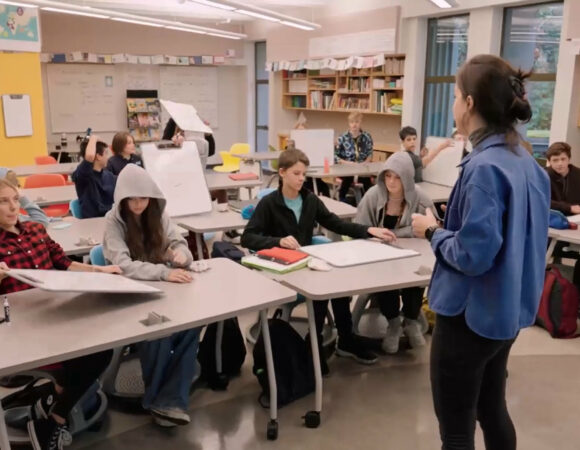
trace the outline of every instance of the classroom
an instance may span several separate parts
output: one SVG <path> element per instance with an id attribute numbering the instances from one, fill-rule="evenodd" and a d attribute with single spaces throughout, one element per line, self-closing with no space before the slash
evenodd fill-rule
<path id="1" fill-rule="evenodd" d="M 580 448 L 576 416 L 580 387 L 580 199 L 580 0 L 133 0 L 0 0 L 0 450 L 123 449 L 360 449 L 533 450 Z"/>

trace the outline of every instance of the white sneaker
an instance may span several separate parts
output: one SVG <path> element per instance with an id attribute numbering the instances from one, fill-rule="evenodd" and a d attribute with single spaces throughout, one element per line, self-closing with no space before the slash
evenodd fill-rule
<path id="1" fill-rule="evenodd" d="M 189 424 L 191 420 L 189 415 L 186 412 L 179 408 L 151 408 L 150 411 L 153 416 L 162 420 L 171 422 L 177 425 L 184 425 Z"/>
<path id="2" fill-rule="evenodd" d="M 162 419 L 152 414 L 152 417 L 155 424 L 163 428 L 173 428 L 178 426 L 177 424 L 168 420 Z"/>
<path id="3" fill-rule="evenodd" d="M 415 320 L 405 319 L 404 334 L 408 337 L 411 347 L 414 348 L 425 346 L 426 342 L 423 335 L 421 325 L 419 321 Z"/>
<path id="4" fill-rule="evenodd" d="M 399 342 L 402 335 L 403 331 L 401 323 L 401 319 L 398 317 L 388 321 L 388 325 L 385 337 L 382 342 L 382 348 L 386 353 L 393 354 L 397 353 L 399 348 Z"/>

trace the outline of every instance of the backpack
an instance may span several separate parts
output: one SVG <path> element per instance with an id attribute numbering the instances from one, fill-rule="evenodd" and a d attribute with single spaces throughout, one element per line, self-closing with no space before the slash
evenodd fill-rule
<path id="1" fill-rule="evenodd" d="M 549 218 L 549 227 L 557 229 L 578 229 L 577 224 L 571 223 L 565 215 L 561 212 L 556 210 L 550 209 Z"/>
<path id="2" fill-rule="evenodd" d="M 269 320 L 269 327 L 277 389 L 277 402 L 279 407 L 285 406 L 295 400 L 305 396 L 313 392 L 315 387 L 314 375 L 312 359 L 307 349 L 307 343 L 288 322 L 278 318 L 281 314 L 281 310 L 277 310 L 273 318 Z M 269 393 L 268 373 L 266 361 L 264 343 L 262 334 L 260 334 L 253 350 L 254 365 L 253 372 L 262 388 L 262 392 L 259 398 L 259 402 L 263 407 L 267 408 L 269 404 Z"/>
<path id="3" fill-rule="evenodd" d="M 221 257 L 230 259 L 238 263 L 241 263 L 241 260 L 244 254 L 240 249 L 230 242 L 216 241 L 213 245 L 211 256 L 213 258 L 217 258 Z"/>
<path id="4" fill-rule="evenodd" d="M 539 307 L 536 320 L 536 324 L 544 328 L 555 338 L 570 338 L 577 337 L 577 332 L 578 326 L 577 322 L 579 311 L 580 302 L 578 290 L 576 286 L 561 275 L 560 271 L 554 266 L 548 266 L 546 270 L 545 282 Z"/>
<path id="5" fill-rule="evenodd" d="M 208 325 L 203 339 L 199 346 L 198 354 L 197 358 L 201 367 L 200 379 L 207 381 L 210 388 L 214 390 L 226 390 L 230 377 L 238 375 L 245 360 L 246 354 L 246 350 L 244 341 L 237 318 L 231 318 L 223 321 L 224 325 L 222 343 L 222 371 L 219 375 L 216 370 L 216 345 L 217 323 L 213 323 Z"/>

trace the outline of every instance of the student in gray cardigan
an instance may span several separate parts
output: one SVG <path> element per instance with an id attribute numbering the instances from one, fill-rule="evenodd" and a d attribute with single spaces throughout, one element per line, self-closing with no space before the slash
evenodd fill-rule
<path id="1" fill-rule="evenodd" d="M 355 221 L 364 225 L 391 229 L 400 238 L 413 237 L 412 226 L 412 214 L 416 213 L 425 214 L 426 209 L 430 209 L 437 216 L 433 201 L 415 185 L 414 178 L 415 173 L 412 161 L 405 152 L 398 152 L 389 157 L 377 178 L 377 183 L 364 196 L 359 206 Z M 383 340 L 382 346 L 386 353 L 394 353 L 398 352 L 400 336 L 404 333 L 408 336 L 411 346 L 416 348 L 425 344 L 418 318 L 421 308 L 424 288 L 407 288 L 405 289 L 382 292 L 375 294 L 375 298 L 388 321 L 387 335 Z M 404 323 L 400 320 L 400 300 L 402 296 Z"/>

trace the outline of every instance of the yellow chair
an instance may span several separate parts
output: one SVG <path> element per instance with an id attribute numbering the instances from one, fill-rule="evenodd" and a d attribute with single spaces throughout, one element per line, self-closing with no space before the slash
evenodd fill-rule
<path id="1" fill-rule="evenodd" d="M 238 153 L 243 154 L 250 153 L 250 145 L 246 143 L 233 143 L 229 151 L 229 153 Z"/>
<path id="2" fill-rule="evenodd" d="M 229 173 L 239 171 L 240 167 L 240 158 L 232 156 L 229 151 L 219 151 L 222 161 L 222 165 L 213 167 L 213 170 L 217 172 Z"/>

